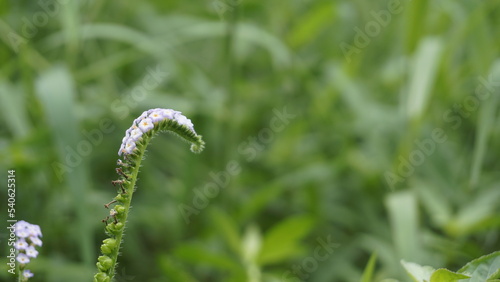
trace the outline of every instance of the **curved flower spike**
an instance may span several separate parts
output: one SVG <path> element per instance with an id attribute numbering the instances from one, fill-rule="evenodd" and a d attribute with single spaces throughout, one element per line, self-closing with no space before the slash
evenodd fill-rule
<path id="1" fill-rule="evenodd" d="M 103 220 L 106 224 L 105 230 L 109 238 L 105 239 L 101 247 L 102 255 L 98 259 L 97 265 L 98 271 L 93 280 L 97 282 L 112 281 L 115 274 L 115 268 L 126 222 L 140 166 L 142 160 L 147 146 L 152 138 L 159 132 L 172 132 L 191 144 L 191 151 L 198 153 L 204 149 L 204 142 L 201 135 L 198 135 L 195 131 L 191 120 L 184 116 L 181 112 L 170 109 L 155 108 L 144 112 L 137 118 L 133 122 L 130 128 L 126 130 L 125 136 L 122 140 L 118 155 L 123 157 L 123 161 L 119 159 L 117 163 L 120 167 L 116 169 L 119 176 L 118 180 L 112 181 L 113 185 L 118 186 L 118 194 L 110 203 L 105 205 L 107 209 L 112 204 L 116 204 L 110 211 L 110 215 Z"/>

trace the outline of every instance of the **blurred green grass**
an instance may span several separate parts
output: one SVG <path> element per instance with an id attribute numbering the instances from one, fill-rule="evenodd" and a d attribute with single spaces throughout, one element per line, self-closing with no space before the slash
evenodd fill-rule
<path id="1" fill-rule="evenodd" d="M 481 77 L 499 82 L 500 5 L 494 1 L 401 1 L 402 13 L 392 14 L 389 23 L 369 39 L 369 44 L 347 59 L 339 46 L 356 42 L 356 27 L 365 32 L 366 24 L 375 21 L 373 13 L 386 10 L 391 1 L 297 1 L 264 3 L 257 1 L 204 1 L 195 6 L 182 1 L 110 2 L 98 1 L 52 2 L 53 16 L 33 1 L 5 1 L 0 4 L 1 61 L 0 82 L 0 168 L 5 176 L 8 168 L 17 169 L 17 217 L 40 225 L 44 234 L 40 257 L 29 264 L 38 281 L 90 281 L 100 242 L 104 237 L 102 220 L 108 212 L 101 206 L 114 196 L 115 162 L 120 141 L 132 120 L 146 109 L 154 107 L 173 108 L 187 114 L 208 145 L 201 155 L 191 155 L 185 144 L 169 135 L 154 138 L 139 180 L 120 261 L 120 281 L 279 281 L 298 264 L 302 269 L 301 279 L 312 281 L 359 281 L 372 253 L 378 253 L 373 275 L 376 282 L 390 277 L 406 281 L 400 259 L 455 270 L 473 258 L 499 249 L 498 139 L 498 83 L 492 86 L 491 96 L 462 116 L 456 107 L 472 99 Z M 186 225 L 178 204 L 193 205 L 194 191 L 213 181 L 209 174 L 224 171 L 229 161 L 236 161 L 242 170 Z M 386 182 L 386 172 L 399 172 L 402 158 L 408 160 L 419 148 L 414 141 L 430 138 L 435 128 L 441 128 L 448 137 L 406 178 L 393 187 Z M 110 120 L 114 128 L 59 179 L 53 163 L 67 163 L 68 151 L 91 141 L 83 134 L 100 128 L 102 120 Z M 297 117 L 267 140 L 259 136 L 282 107 Z M 314 268 L 306 263 L 319 245 L 318 238 L 329 237 L 339 246 Z M 137 93 L 152 67 L 169 74 L 154 87 Z M 254 158 L 244 152 L 253 136 L 258 141 Z M 45 12 L 48 22 L 30 29 L 27 22 L 42 21 Z M 26 41 L 14 48 L 11 31 Z M 3 232 L 0 249 L 7 248 Z M 6 269 L 0 272 L 2 279 L 9 278 Z M 1 193 L 0 200 L 6 204 L 6 193 Z"/>

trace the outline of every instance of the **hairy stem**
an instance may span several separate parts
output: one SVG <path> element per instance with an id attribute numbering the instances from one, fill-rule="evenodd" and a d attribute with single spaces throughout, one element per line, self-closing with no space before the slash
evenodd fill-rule
<path id="1" fill-rule="evenodd" d="M 103 221 L 106 225 L 105 229 L 106 233 L 109 237 L 104 240 L 101 246 L 101 251 L 103 255 L 99 256 L 97 264 L 98 272 L 94 277 L 94 282 L 110 282 L 115 275 L 119 252 L 122 242 L 125 228 L 138 175 L 142 160 L 145 154 L 146 148 L 152 138 L 159 132 L 167 131 L 175 134 L 191 144 L 191 150 L 196 153 L 201 152 L 205 146 L 200 135 L 195 134 L 191 121 L 176 111 L 164 109 L 153 109 L 143 113 L 140 117 L 135 120 L 131 128 L 128 129 L 118 155 L 123 155 L 124 161 L 119 160 L 118 163 L 120 167 L 116 169 L 120 179 L 111 182 L 118 188 L 118 195 L 109 203 L 104 206 L 109 209 L 112 204 L 116 204 L 110 210 L 110 214 Z"/>
<path id="2" fill-rule="evenodd" d="M 137 179 L 141 163 L 145 153 L 145 150 L 141 150 L 139 154 L 137 163 L 133 168 L 131 176 L 131 181 L 127 184 L 124 185 L 125 191 L 128 196 L 123 203 L 124 210 L 123 214 L 122 221 L 125 225 L 127 221 L 128 215 L 130 209 L 132 198 L 134 192 Z M 113 256 L 111 257 L 113 266 L 110 270 L 108 275 L 111 277 L 114 277 L 120 247 L 125 227 L 124 225 L 119 231 L 115 238 L 116 242 L 116 247 L 117 251 L 113 253 Z M 149 143 L 149 140 L 147 140 L 145 145 L 147 146 L 147 143 Z"/>

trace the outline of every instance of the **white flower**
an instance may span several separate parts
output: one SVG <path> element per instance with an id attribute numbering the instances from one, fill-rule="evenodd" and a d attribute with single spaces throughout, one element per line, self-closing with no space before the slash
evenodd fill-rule
<path id="1" fill-rule="evenodd" d="M 25 254 L 23 253 L 19 253 L 17 257 L 17 261 L 22 264 L 26 264 L 30 262 L 30 261 L 29 257 Z"/>
<path id="2" fill-rule="evenodd" d="M 26 278 L 30 278 L 34 276 L 34 275 L 31 271 L 26 269 L 26 270 L 23 271 L 23 276 Z"/>
<path id="3" fill-rule="evenodd" d="M 136 141 L 140 138 L 141 138 L 143 133 L 140 128 L 136 128 L 130 132 L 130 140 L 131 138 L 134 142 Z"/>
<path id="4" fill-rule="evenodd" d="M 189 128 L 194 131 L 193 126 L 193 124 L 190 119 L 189 119 L 182 115 L 177 115 L 175 118 L 176 121 L 181 125 L 185 125 Z"/>
<path id="5" fill-rule="evenodd" d="M 147 132 L 154 127 L 154 125 L 150 118 L 144 118 L 138 125 L 141 130 L 145 133 Z"/>
<path id="6" fill-rule="evenodd" d="M 125 148 L 125 144 L 122 142 L 121 146 L 118 152 L 118 154 L 120 157 L 123 153 Z"/>
<path id="7" fill-rule="evenodd" d="M 29 257 L 36 258 L 38 254 L 38 252 L 35 248 L 34 246 L 29 246 L 25 251 L 27 256 Z"/>
<path id="8" fill-rule="evenodd" d="M 41 230 L 39 226 L 34 224 L 30 224 L 28 227 L 29 233 L 30 231 L 30 236 L 42 237 L 42 235 Z"/>
<path id="9" fill-rule="evenodd" d="M 163 109 L 162 108 L 161 113 L 164 118 L 170 119 L 174 119 L 174 117 L 176 114 L 180 114 L 180 112 L 172 110 L 173 109 Z"/>
<path id="10" fill-rule="evenodd" d="M 154 109 L 150 109 L 146 111 L 148 115 L 149 115 L 154 112 L 162 109 L 160 108 L 152 108 Z"/>
<path id="11" fill-rule="evenodd" d="M 161 111 L 157 109 L 153 110 L 148 117 L 154 123 L 164 120 L 164 118 Z"/>
<path id="12" fill-rule="evenodd" d="M 149 115 L 148 111 L 144 111 L 140 116 L 133 121 L 133 128 L 135 125 L 139 125 L 139 123 Z"/>
<path id="13" fill-rule="evenodd" d="M 31 242 L 33 244 L 37 246 L 42 246 L 42 241 L 37 237 L 29 237 L 29 239 Z"/>
<path id="14" fill-rule="evenodd" d="M 15 247 L 17 250 L 21 250 L 25 249 L 30 245 L 23 239 L 25 238 L 22 238 L 17 241 L 16 240 Z"/>
<path id="15" fill-rule="evenodd" d="M 123 153 L 127 154 L 131 154 L 136 147 L 136 145 L 134 141 L 130 139 L 129 139 L 125 145 L 124 146 Z"/>
<path id="16" fill-rule="evenodd" d="M 136 142 L 146 133 L 155 127 L 155 124 L 164 120 L 170 119 L 171 120 L 175 120 L 178 124 L 183 125 L 190 129 L 196 135 L 193 124 L 190 119 L 186 118 L 181 112 L 170 109 L 155 108 L 143 112 L 139 117 L 135 119 L 131 127 L 127 129 L 118 153 L 119 156 L 130 154 L 132 154 L 137 145 Z M 119 162 L 118 165 L 123 165 L 123 162 Z"/>
<path id="17" fill-rule="evenodd" d="M 25 238 L 29 236 L 30 234 L 30 233 L 26 225 L 22 224 L 16 224 L 16 235 L 21 238 Z"/>

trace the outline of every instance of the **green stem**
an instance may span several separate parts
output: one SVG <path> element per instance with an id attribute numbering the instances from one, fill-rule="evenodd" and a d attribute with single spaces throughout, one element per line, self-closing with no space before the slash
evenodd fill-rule
<path id="1" fill-rule="evenodd" d="M 132 175 L 130 183 L 126 185 L 126 193 L 130 196 L 128 196 L 123 204 L 124 210 L 124 214 L 122 218 L 122 223 L 126 224 L 134 190 L 141 163 L 145 153 L 145 150 L 141 150 L 139 156 L 137 163 L 132 171 Z M 113 253 L 113 256 L 111 257 L 113 266 L 110 270 L 108 274 L 110 277 L 114 277 L 120 247 L 125 227 L 125 225 L 117 234 L 115 239 L 117 243 L 116 248 L 117 251 Z M 149 142 L 147 139 L 145 146 L 146 147 Z"/>

